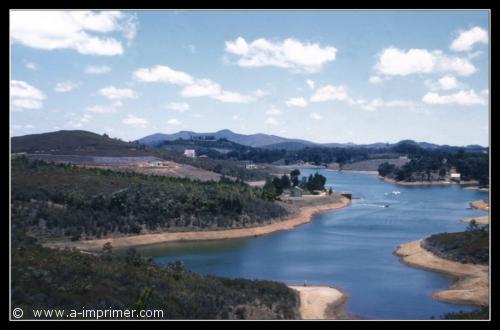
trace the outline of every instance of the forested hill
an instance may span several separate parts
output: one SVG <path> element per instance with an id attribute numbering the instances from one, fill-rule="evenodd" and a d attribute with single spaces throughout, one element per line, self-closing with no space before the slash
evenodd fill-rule
<path id="1" fill-rule="evenodd" d="M 158 231 L 184 231 L 207 230 L 247 227 L 268 223 L 272 219 L 285 216 L 287 212 L 281 205 L 262 199 L 260 191 L 243 183 L 224 179 L 218 182 L 203 182 L 159 176 L 152 176 L 135 173 L 123 173 L 97 169 L 81 168 L 72 165 L 52 164 L 20 157 L 12 160 L 12 226 L 44 239 L 88 239 L 105 237 L 109 235 L 123 235 L 144 233 Z"/>
<path id="2" fill-rule="evenodd" d="M 275 282 L 243 279 L 229 279 L 192 273 L 179 262 L 172 263 L 163 268 L 150 260 L 143 259 L 132 249 L 123 254 L 113 253 L 111 249 L 105 249 L 102 255 L 96 256 L 68 250 L 54 250 L 40 246 L 26 239 L 21 242 L 18 235 L 13 238 L 11 271 L 12 275 L 11 291 L 12 295 L 12 306 L 24 310 L 23 319 L 34 319 L 33 310 L 52 309 L 81 312 L 85 310 L 158 310 L 157 314 L 147 319 L 299 319 L 299 296 L 284 284 Z M 142 319 L 138 317 L 117 317 L 101 317 L 101 319 Z M 53 313 L 52 317 L 40 317 L 46 319 L 59 319 Z M 88 319 L 96 319 L 90 313 Z M 76 314 L 76 319 L 84 319 Z M 61 319 L 68 319 L 66 315 Z"/>
<path id="3" fill-rule="evenodd" d="M 21 153 L 19 152 L 34 153 L 65 154 L 76 155 L 111 156 L 137 156 L 150 155 L 151 152 L 146 151 L 144 146 L 138 144 L 126 142 L 118 139 L 113 139 L 106 135 L 101 135 L 86 131 L 80 130 L 74 130 L 66 131 L 65 130 L 54 132 L 28 135 L 11 138 L 11 148 L 13 153 Z"/>

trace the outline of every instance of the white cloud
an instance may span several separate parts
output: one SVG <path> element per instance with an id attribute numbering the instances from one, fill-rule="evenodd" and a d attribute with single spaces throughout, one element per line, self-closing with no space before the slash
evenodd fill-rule
<path id="1" fill-rule="evenodd" d="M 166 105 L 167 109 L 179 112 L 184 112 L 190 109 L 190 105 L 187 103 L 183 103 L 171 102 L 167 106 Z"/>
<path id="2" fill-rule="evenodd" d="M 13 110 L 28 109 L 40 109 L 43 107 L 43 103 L 40 101 L 32 99 L 14 99 L 11 104 L 13 105 Z"/>
<path id="3" fill-rule="evenodd" d="M 275 106 L 271 106 L 266 112 L 266 114 L 272 116 L 281 115 L 282 112 L 277 108 Z"/>
<path id="4" fill-rule="evenodd" d="M 433 51 L 429 51 L 425 49 L 411 49 L 407 51 L 392 47 L 388 47 L 382 51 L 376 64 L 375 69 L 379 75 L 394 76 L 404 76 L 412 74 L 426 74 L 438 72 L 447 72 L 462 76 L 468 76 L 476 72 L 476 68 L 468 59 L 445 55 L 440 50 Z"/>
<path id="5" fill-rule="evenodd" d="M 450 46 L 451 50 L 460 52 L 467 51 L 471 51 L 474 45 L 478 43 L 487 44 L 489 41 L 488 32 L 480 27 L 476 26 L 466 31 L 461 32 L 456 39 L 454 39 Z"/>
<path id="6" fill-rule="evenodd" d="M 454 104 L 462 106 L 477 105 L 486 105 L 487 103 L 485 99 L 478 95 L 476 93 L 474 90 L 462 90 L 454 94 L 442 95 L 434 92 L 430 92 L 425 95 L 422 99 L 423 102 L 428 104 L 439 105 Z"/>
<path id="7" fill-rule="evenodd" d="M 381 98 L 376 98 L 368 102 L 364 100 L 360 100 L 349 102 L 353 104 L 360 106 L 362 109 L 370 111 L 375 111 L 382 107 L 413 107 L 416 105 L 415 102 L 407 100 L 393 100 L 387 101 Z"/>
<path id="8" fill-rule="evenodd" d="M 123 119 L 122 123 L 124 123 L 124 124 L 136 127 L 141 127 L 143 128 L 147 126 L 148 122 L 146 119 L 132 115 L 127 115 L 127 117 Z"/>
<path id="9" fill-rule="evenodd" d="M 307 81 L 306 79 L 306 83 L 311 90 L 314 90 L 315 88 L 315 82 L 312 80 L 308 79 Z"/>
<path id="10" fill-rule="evenodd" d="M 317 113 L 314 113 L 314 112 L 310 114 L 310 118 L 317 120 L 321 120 L 323 117 Z"/>
<path id="11" fill-rule="evenodd" d="M 74 129 L 77 128 L 82 128 L 84 125 L 85 124 L 92 120 L 93 116 L 89 114 L 84 114 L 83 116 L 72 119 L 67 122 L 66 125 L 67 126 Z"/>
<path id="12" fill-rule="evenodd" d="M 95 75 L 109 73 L 111 70 L 112 69 L 108 66 L 104 65 L 98 66 L 90 65 L 86 67 L 85 72 L 85 73 L 89 74 L 93 74 Z"/>
<path id="13" fill-rule="evenodd" d="M 122 106 L 118 104 L 114 104 L 112 105 L 96 105 L 88 107 L 87 110 L 88 111 L 96 113 L 113 113 L 117 112 L 116 106 Z"/>
<path id="14" fill-rule="evenodd" d="M 441 78 L 436 82 L 432 80 L 427 80 L 424 82 L 426 86 L 430 88 L 432 91 L 445 90 L 450 90 L 459 88 L 461 85 L 458 81 L 454 76 L 453 76 L 448 75 Z"/>
<path id="15" fill-rule="evenodd" d="M 43 102 L 46 98 L 45 94 L 41 91 L 33 86 L 23 81 L 11 80 L 10 85 L 10 91 L 11 103 L 13 106 L 11 110 L 14 111 L 19 111 L 23 109 L 39 109 L 43 107 Z"/>
<path id="16" fill-rule="evenodd" d="M 335 60 L 337 49 L 330 46 L 322 47 L 316 43 L 303 43 L 295 39 L 289 38 L 281 42 L 272 42 L 263 38 L 257 39 L 249 43 L 244 38 L 240 37 L 233 41 L 226 41 L 226 46 L 225 51 L 239 57 L 237 64 L 243 67 L 254 67 L 273 66 L 288 69 L 292 71 L 310 73 L 320 71 L 325 63 Z"/>
<path id="17" fill-rule="evenodd" d="M 330 100 L 348 100 L 349 98 L 346 87 L 344 86 L 340 86 L 326 85 L 316 90 L 316 92 L 311 96 L 310 101 L 313 102 L 322 102 Z"/>
<path id="18" fill-rule="evenodd" d="M 29 124 L 21 125 L 13 124 L 15 125 L 11 125 L 11 132 L 14 133 L 25 133 L 32 130 L 36 126 Z"/>
<path id="19" fill-rule="evenodd" d="M 278 121 L 274 118 L 272 117 L 268 117 L 267 119 L 266 117 L 265 124 L 270 125 L 278 125 Z"/>
<path id="20" fill-rule="evenodd" d="M 139 97 L 138 93 L 130 89 L 123 89 L 117 88 L 113 86 L 108 86 L 99 90 L 99 94 L 109 99 L 116 100 L 118 100 L 124 98 L 132 98 L 134 99 Z"/>
<path id="21" fill-rule="evenodd" d="M 25 67 L 31 70 L 37 70 L 38 68 L 38 67 L 35 63 L 31 62 L 25 62 Z"/>
<path id="22" fill-rule="evenodd" d="M 134 76 L 137 80 L 144 82 L 152 82 L 167 83 L 181 86 L 183 87 L 180 93 L 182 97 L 209 97 L 221 102 L 232 103 L 247 103 L 252 102 L 261 97 L 267 95 L 264 91 L 258 90 L 249 94 L 242 94 L 238 92 L 225 90 L 217 83 L 209 79 L 197 79 L 186 73 L 181 71 L 177 71 L 167 66 L 157 65 L 150 68 L 141 68 L 135 71 Z"/>
<path id="23" fill-rule="evenodd" d="M 65 81 L 64 82 L 60 82 L 56 84 L 55 89 L 56 92 L 62 92 L 60 93 L 68 92 L 79 87 L 81 84 L 81 82 Z"/>
<path id="24" fill-rule="evenodd" d="M 208 79 L 199 79 L 183 88 L 180 95 L 187 97 L 191 97 L 212 96 L 217 95 L 221 93 L 221 86 L 218 84 Z"/>
<path id="25" fill-rule="evenodd" d="M 379 84 L 388 79 L 386 78 L 388 77 L 383 77 L 375 75 L 373 75 L 369 77 L 368 81 L 372 84 Z"/>
<path id="26" fill-rule="evenodd" d="M 486 89 L 484 89 L 481 91 L 481 95 L 489 96 L 489 90 L 487 87 Z"/>
<path id="27" fill-rule="evenodd" d="M 306 107 L 308 104 L 306 100 L 302 97 L 299 97 L 295 98 L 290 98 L 290 99 L 286 101 L 286 105 L 290 107 Z"/>
<path id="28" fill-rule="evenodd" d="M 172 118 L 167 121 L 167 122 L 169 125 L 173 125 L 177 126 L 183 124 L 180 121 L 174 118 Z"/>
<path id="29" fill-rule="evenodd" d="M 123 47 L 120 41 L 112 37 L 103 34 L 120 31 L 128 41 L 135 36 L 136 23 L 134 24 L 131 15 L 116 11 L 103 11 L 99 12 L 87 11 L 29 11 L 13 10 L 10 15 L 11 21 L 11 35 L 12 41 L 29 47 L 46 50 L 63 49 L 73 49 L 81 54 L 110 56 L 123 54 Z"/>
<path id="30" fill-rule="evenodd" d="M 181 71 L 177 71 L 167 66 L 159 65 L 149 68 L 141 68 L 135 71 L 134 76 L 138 80 L 144 82 L 158 82 L 174 84 L 179 85 L 188 85 L 193 83 L 193 77 L 186 73 Z"/>

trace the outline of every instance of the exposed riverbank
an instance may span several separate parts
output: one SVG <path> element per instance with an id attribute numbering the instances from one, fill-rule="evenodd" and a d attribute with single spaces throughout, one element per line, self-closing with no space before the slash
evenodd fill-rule
<path id="1" fill-rule="evenodd" d="M 465 185 L 476 184 L 479 182 L 474 180 L 468 181 L 462 181 L 459 183 L 448 181 L 411 181 L 413 182 L 405 181 L 399 181 L 385 177 L 379 175 L 378 178 L 388 183 L 396 184 L 404 186 L 417 186 L 438 185 Z"/>
<path id="2" fill-rule="evenodd" d="M 325 196 L 308 200 L 301 200 L 296 202 L 297 206 L 291 205 L 286 206 L 292 210 L 291 214 L 288 218 L 266 225 L 254 227 L 222 230 L 186 232 L 169 232 L 157 233 L 89 240 L 56 242 L 48 242 L 43 245 L 55 248 L 75 248 L 86 251 L 100 251 L 105 243 L 110 243 L 115 248 L 123 248 L 143 246 L 179 241 L 193 241 L 214 240 L 249 237 L 269 234 L 277 231 L 288 230 L 311 221 L 314 214 L 321 212 L 329 211 L 345 207 L 350 204 L 350 200 L 344 197 L 332 196 Z"/>
<path id="3" fill-rule="evenodd" d="M 433 293 L 432 298 L 450 303 L 479 305 L 480 306 L 485 306 L 489 304 L 489 267 L 485 265 L 469 264 L 465 264 L 444 259 L 437 256 L 421 247 L 422 240 L 416 240 L 408 243 L 401 244 L 395 252 L 396 255 L 401 257 L 403 262 L 409 265 L 446 274 L 456 279 L 455 283 L 447 289 Z"/>
<path id="4" fill-rule="evenodd" d="M 489 216 L 480 216 L 478 217 L 472 217 L 466 218 L 462 220 L 463 222 L 468 223 L 472 222 L 473 220 L 478 224 L 488 224 L 490 223 L 489 218 Z"/>
<path id="5" fill-rule="evenodd" d="M 479 200 L 477 201 L 471 202 L 470 205 L 473 208 L 478 209 L 484 211 L 489 211 L 489 202 L 484 200 Z"/>
<path id="6" fill-rule="evenodd" d="M 328 320 L 347 319 L 348 317 L 344 310 L 344 305 L 348 297 L 345 293 L 338 289 L 330 286 L 289 286 L 290 288 L 299 292 L 300 300 L 300 314 L 302 319 L 307 320 Z"/>

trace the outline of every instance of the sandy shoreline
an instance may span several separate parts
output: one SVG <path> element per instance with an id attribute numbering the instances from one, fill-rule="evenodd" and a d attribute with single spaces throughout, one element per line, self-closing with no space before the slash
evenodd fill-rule
<path id="1" fill-rule="evenodd" d="M 314 214 L 321 212 L 329 211 L 345 207 L 351 203 L 349 199 L 342 197 L 339 201 L 331 203 L 312 206 L 306 206 L 300 207 L 298 213 L 291 216 L 287 219 L 267 225 L 248 228 L 233 229 L 210 231 L 180 232 L 169 232 L 110 238 L 78 241 L 48 242 L 43 245 L 54 248 L 75 248 L 86 251 L 100 251 L 105 243 L 110 242 L 113 248 L 123 248 L 143 246 L 179 241 L 190 241 L 213 240 L 248 237 L 264 235 L 283 230 L 288 230 L 311 221 Z"/>
<path id="2" fill-rule="evenodd" d="M 451 276 L 456 279 L 455 283 L 445 290 L 435 292 L 431 295 L 435 299 L 451 303 L 485 306 L 489 304 L 489 267 L 485 265 L 465 264 L 448 260 L 441 258 L 422 248 L 420 244 L 422 240 L 416 240 L 411 242 L 400 245 L 395 252 L 396 255 L 401 257 L 403 262 L 409 265 L 429 270 L 439 272 Z"/>
<path id="3" fill-rule="evenodd" d="M 478 224 L 488 224 L 490 223 L 489 218 L 489 216 L 479 216 L 477 217 L 471 217 L 463 219 L 462 222 L 469 223 L 473 220 Z"/>
<path id="4" fill-rule="evenodd" d="M 300 309 L 301 319 L 306 320 L 328 320 L 345 319 L 348 317 L 343 310 L 343 306 L 347 299 L 347 295 L 338 289 L 330 286 L 289 286 L 290 288 L 299 292 L 300 300 Z"/>
<path id="5" fill-rule="evenodd" d="M 460 185 L 477 184 L 477 181 L 466 181 L 459 183 L 447 181 L 415 181 L 411 182 L 403 181 L 398 181 L 389 178 L 383 177 L 379 175 L 378 178 L 388 183 L 390 183 L 405 186 L 417 186 L 438 185 Z"/>
<path id="6" fill-rule="evenodd" d="M 378 171 L 362 170 L 344 170 L 332 169 L 328 168 L 324 170 L 330 171 L 341 172 L 354 173 L 363 174 L 378 175 Z"/>
<path id="7" fill-rule="evenodd" d="M 489 211 L 489 203 L 484 201 L 485 200 L 477 200 L 479 201 L 474 201 L 470 203 L 470 206 L 473 208 L 485 211 Z"/>

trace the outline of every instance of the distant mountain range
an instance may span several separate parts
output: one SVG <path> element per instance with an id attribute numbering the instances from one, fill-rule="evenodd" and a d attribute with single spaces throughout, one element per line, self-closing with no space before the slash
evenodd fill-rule
<path id="1" fill-rule="evenodd" d="M 113 155 L 132 156 L 143 156 L 151 154 L 151 151 L 145 150 L 143 145 L 153 147 L 159 145 L 165 141 L 174 141 L 180 139 L 190 139 L 194 137 L 203 137 L 210 136 L 216 139 L 224 138 L 235 143 L 246 146 L 273 149 L 299 150 L 305 147 L 338 147 L 347 148 L 351 147 L 384 149 L 403 144 L 417 146 L 427 149 L 446 148 L 455 149 L 459 147 L 440 145 L 424 142 L 416 142 L 412 140 L 404 140 L 394 144 L 382 143 L 365 144 L 343 143 L 330 143 L 322 144 L 300 139 L 290 139 L 274 135 L 260 134 L 253 134 L 247 135 L 235 133 L 229 130 L 223 130 L 212 133 L 200 133 L 184 131 L 173 134 L 153 134 L 140 139 L 132 143 L 82 130 L 64 130 L 60 131 L 14 137 L 11 140 L 11 150 L 15 153 L 19 152 L 38 153 L 96 155 L 109 156 Z M 470 145 L 465 147 L 469 151 L 483 151 L 488 149 L 478 145 Z"/>
<path id="2" fill-rule="evenodd" d="M 135 142 L 149 146 L 156 146 L 165 141 L 173 141 L 179 139 L 190 139 L 194 137 L 203 137 L 210 136 L 216 139 L 224 138 L 228 140 L 242 145 L 270 149 L 275 149 L 298 150 L 307 147 L 334 147 L 347 148 L 351 147 L 372 148 L 378 148 L 380 149 L 389 148 L 398 144 L 404 143 L 417 145 L 425 149 L 435 149 L 441 147 L 455 148 L 447 145 L 440 145 L 424 142 L 416 142 L 412 140 L 403 140 L 395 144 L 385 143 L 359 144 L 349 143 L 317 143 L 300 139 L 293 139 L 260 133 L 247 135 L 233 132 L 227 129 L 215 132 L 205 133 L 199 133 L 191 131 L 181 131 L 177 133 L 169 134 L 160 133 L 149 135 L 140 139 Z M 469 145 L 464 148 L 474 150 L 484 150 L 488 148 L 477 145 Z"/>

